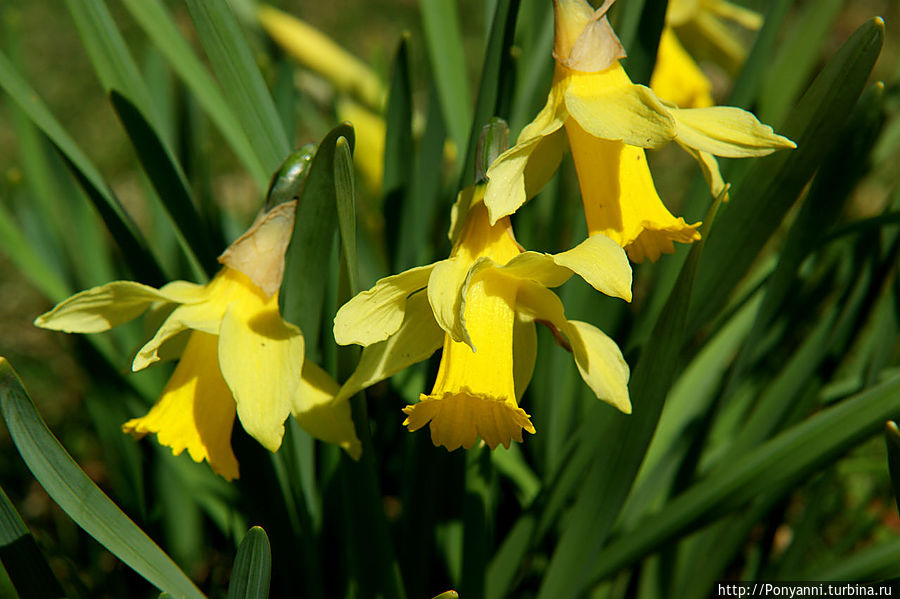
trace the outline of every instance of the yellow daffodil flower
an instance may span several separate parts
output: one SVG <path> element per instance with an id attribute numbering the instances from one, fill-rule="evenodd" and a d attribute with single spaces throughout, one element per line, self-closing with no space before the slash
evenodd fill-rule
<path id="1" fill-rule="evenodd" d="M 561 158 L 567 135 L 578 175 L 589 233 L 606 235 L 626 249 L 632 261 L 657 260 L 660 254 L 674 252 L 673 241 L 690 242 L 699 239 L 698 223 L 690 224 L 671 215 L 657 195 L 643 148 L 657 148 L 674 140 L 698 160 L 715 197 L 724 194 L 726 187 L 713 156 L 737 157 L 766 155 L 778 148 L 794 147 L 793 142 L 777 134 L 746 111 L 731 106 L 684 109 L 662 102 L 648 87 L 633 84 L 618 60 L 626 55 L 605 14 L 614 0 L 608 0 L 595 12 L 585 0 L 554 0 L 556 24 L 554 81 L 545 107 L 522 131 L 515 146 L 500 155 L 487 172 L 488 182 L 485 199 L 492 223 L 512 213 L 550 180 Z"/>
<path id="2" fill-rule="evenodd" d="M 146 416 L 125 422 L 123 430 L 138 437 L 155 432 L 159 441 L 177 455 L 186 449 L 195 462 L 206 460 L 215 472 L 229 480 L 238 477 L 238 463 L 229 444 L 235 414 L 246 431 L 270 451 L 276 451 L 281 444 L 285 420 L 292 412 L 302 427 L 315 437 L 341 446 L 356 458 L 361 450 L 351 419 L 348 402 L 335 398 L 339 386 L 315 364 L 304 360 L 304 340 L 300 330 L 280 317 L 277 298 L 284 267 L 284 255 L 293 227 L 295 201 L 276 206 L 257 220 L 253 227 L 226 250 L 219 259 L 224 266 L 206 286 L 178 280 L 158 289 L 130 281 L 117 281 L 75 294 L 35 320 L 36 326 L 68 332 L 91 333 L 102 332 L 140 316 L 145 310 L 171 311 L 154 336 L 138 351 L 131 368 L 136 372 L 177 352 L 185 340 L 179 363 L 154 407 Z"/>
<path id="3" fill-rule="evenodd" d="M 412 432 L 430 423 L 433 444 L 451 449 L 472 447 L 480 436 L 490 448 L 522 440 L 522 431 L 536 432 L 528 414 L 517 404 L 531 377 L 536 351 L 535 321 L 548 325 L 573 354 L 581 376 L 599 398 L 630 414 L 627 385 L 629 369 L 615 343 L 591 324 L 566 319 L 561 301 L 551 290 L 577 274 L 601 292 L 631 301 L 631 270 L 624 252 L 616 243 L 602 235 L 593 236 L 574 249 L 554 255 L 524 251 L 515 240 L 508 217 L 491 224 L 483 200 L 483 185 L 462 192 L 454 209 L 451 237 L 454 243 L 450 258 L 379 280 L 374 287 L 355 296 L 336 313 L 334 329 L 335 339 L 341 345 L 355 343 L 365 347 L 358 367 L 342 388 L 338 396 L 349 396 L 431 355 L 437 348 L 443 346 L 442 359 L 432 393 L 420 395 L 420 402 L 403 409 L 407 416 L 404 423 Z"/>
<path id="4" fill-rule="evenodd" d="M 762 25 L 762 18 L 758 13 L 723 0 L 670 0 L 667 7 L 666 23 L 660 39 L 655 67 L 649 85 L 659 97 L 682 108 L 696 108 L 714 105 L 711 94 L 712 84 L 683 46 L 679 38 L 683 35 L 700 40 L 715 51 L 709 52 L 710 57 L 732 70 L 744 62 L 745 50 L 725 24 L 723 19 L 732 21 L 754 31 Z"/>

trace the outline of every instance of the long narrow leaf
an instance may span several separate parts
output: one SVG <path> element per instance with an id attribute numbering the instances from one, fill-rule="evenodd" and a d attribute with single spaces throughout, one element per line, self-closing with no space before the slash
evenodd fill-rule
<path id="1" fill-rule="evenodd" d="M 168 556 L 90 480 L 50 431 L 40 416 L 14 370 L 4 358 L 0 358 L 0 410 L 19 453 L 37 480 L 60 507 L 81 527 L 111 552 L 159 589 L 178 597 L 202 599 L 203 595 Z"/>
<path id="2" fill-rule="evenodd" d="M 267 599 L 269 592 L 269 588 L 271 573 L 271 552 L 267 535 L 261 527 L 255 526 L 250 529 L 239 547 L 231 575 L 231 580 L 228 590 L 227 599 Z"/>

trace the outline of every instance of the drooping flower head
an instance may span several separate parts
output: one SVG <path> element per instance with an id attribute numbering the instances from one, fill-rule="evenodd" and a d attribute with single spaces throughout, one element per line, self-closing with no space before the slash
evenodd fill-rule
<path id="1" fill-rule="evenodd" d="M 507 448 L 512 440 L 522 441 L 522 431 L 536 432 L 529 415 L 517 404 L 531 378 L 536 352 L 535 321 L 547 324 L 572 351 L 580 373 L 598 397 L 625 412 L 631 412 L 627 389 L 628 367 L 615 343 L 590 324 L 566 319 L 561 301 L 550 289 L 578 274 L 603 293 L 630 300 L 631 271 L 621 247 L 602 235 L 594 236 L 572 250 L 555 255 L 524 251 L 515 240 L 508 217 L 491 224 L 483 200 L 483 185 L 462 192 L 455 208 L 451 236 L 454 243 L 450 258 L 377 281 L 374 287 L 357 295 L 340 309 L 335 319 L 334 336 L 339 344 L 356 343 L 365 346 L 359 365 L 338 395 L 350 395 L 431 355 L 438 347 L 444 347 L 438 374 L 431 393 L 421 394 L 419 402 L 403 409 L 407 416 L 404 424 L 413 431 L 430 424 L 432 442 L 451 450 L 461 447 L 471 448 L 479 437 L 492 449 L 501 444 Z"/>
<path id="2" fill-rule="evenodd" d="M 699 161 L 714 196 L 722 195 L 726 188 L 713 155 L 733 157 L 764 155 L 782 147 L 794 147 L 793 142 L 777 134 L 746 111 L 732 107 L 681 109 L 661 101 L 648 87 L 633 84 L 619 62 L 626 54 L 605 16 L 614 0 L 608 0 L 595 12 L 585 0 L 554 0 L 556 25 L 554 81 L 545 107 L 522 131 L 515 146 L 503 153 L 489 169 L 485 200 L 492 222 L 512 213 L 552 178 L 568 139 L 578 175 L 589 233 L 606 235 L 625 248 L 632 261 L 656 260 L 660 254 L 674 252 L 673 241 L 690 242 L 699 239 L 698 223 L 690 224 L 670 214 L 658 196 L 647 164 L 644 148 L 657 148 L 675 140 Z"/>
<path id="3" fill-rule="evenodd" d="M 151 432 L 177 455 L 186 449 L 195 461 L 207 460 L 214 471 L 229 480 L 238 477 L 238 466 L 230 442 L 235 413 L 248 433 L 273 453 L 280 447 L 286 418 L 293 413 L 303 427 L 315 437 L 341 446 L 356 458 L 360 451 L 347 402 L 334 399 L 338 385 L 316 365 L 304 360 L 304 339 L 298 327 L 281 319 L 277 298 L 284 267 L 284 255 L 293 226 L 296 201 L 280 204 L 259 218 L 251 229 L 218 258 L 224 266 L 206 286 L 177 280 L 158 289 L 130 281 L 117 281 L 75 294 L 35 320 L 36 326 L 68 332 L 99 333 L 140 316 L 146 310 L 172 310 L 153 337 L 138 351 L 131 368 L 136 372 L 156 362 L 180 352 L 180 359 L 159 400 L 146 416 L 125 422 L 122 430 L 140 437 Z"/>
<path id="4" fill-rule="evenodd" d="M 731 21 L 751 30 L 757 30 L 762 25 L 762 18 L 758 13 L 723 0 L 670 0 L 667 7 L 666 22 L 660 38 L 656 63 L 649 85 L 659 97 L 682 108 L 695 108 L 713 105 L 712 84 L 682 44 L 681 37 L 691 38 L 708 47 L 708 56 L 729 70 L 735 69 L 744 61 L 745 49 L 723 21 Z"/>

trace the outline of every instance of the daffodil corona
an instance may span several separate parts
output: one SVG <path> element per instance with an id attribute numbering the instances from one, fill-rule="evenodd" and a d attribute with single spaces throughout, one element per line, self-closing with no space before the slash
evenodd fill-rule
<path id="1" fill-rule="evenodd" d="M 699 239 L 698 226 L 671 215 L 658 196 L 646 160 L 644 148 L 657 148 L 675 140 L 699 162 L 714 195 L 719 196 L 727 191 L 713 156 L 741 157 L 763 155 L 794 144 L 757 120 L 752 114 L 734 107 L 680 108 L 660 100 L 648 87 L 633 84 L 618 61 L 626 55 L 605 15 L 614 0 L 608 0 L 595 12 L 585 0 L 554 0 L 556 31 L 554 53 L 556 64 L 553 84 L 545 107 L 522 131 L 515 146 L 503 153 L 487 171 L 488 182 L 485 200 L 492 222 L 513 213 L 551 178 L 561 158 L 567 135 L 578 175 L 589 233 L 606 235 L 626 249 L 632 261 L 653 260 L 674 250 L 673 241 L 690 242 Z"/>
<path id="2" fill-rule="evenodd" d="M 358 295 L 340 309 L 335 319 L 334 335 L 339 344 L 356 343 L 365 346 L 358 368 L 341 389 L 339 396 L 348 396 L 432 354 L 439 347 L 444 347 L 438 374 L 431 394 L 421 394 L 419 402 L 405 408 L 405 424 L 412 432 L 429 424 L 433 443 L 451 450 L 461 447 L 471 448 L 479 437 L 492 449 L 501 444 L 507 448 L 512 440 L 522 441 L 522 431 L 536 432 L 529 415 L 517 404 L 530 380 L 536 354 L 535 321 L 546 323 L 570 347 L 581 375 L 597 396 L 625 412 L 630 412 L 627 385 L 629 369 L 615 343 L 591 324 L 566 320 L 561 300 L 548 288 L 560 285 L 575 273 L 606 294 L 630 300 L 631 271 L 622 248 L 603 235 L 594 236 L 572 250 L 555 255 L 524 251 L 514 238 L 508 217 L 491 224 L 483 200 L 483 186 L 463 191 L 454 209 L 451 237 L 455 242 L 449 259 L 379 280 L 374 287 Z"/>
<path id="3" fill-rule="evenodd" d="M 338 385 L 313 363 L 304 361 L 304 340 L 300 330 L 280 317 L 277 298 L 284 267 L 284 253 L 292 231 L 295 201 L 272 208 L 219 258 L 224 266 L 206 286 L 177 280 L 158 289 L 130 281 L 117 281 L 76 294 L 36 319 L 35 325 L 49 329 L 83 333 L 101 332 L 140 316 L 145 310 L 172 310 L 154 336 L 138 352 L 131 366 L 135 372 L 176 353 L 185 341 L 178 365 L 155 406 L 147 415 L 124 423 L 123 430 L 138 437 L 155 432 L 159 442 L 178 454 L 186 449 L 195 461 L 207 460 L 213 470 L 228 480 L 238 477 L 238 464 L 229 443 L 235 414 L 246 431 L 272 452 L 281 445 L 285 419 L 292 413 L 311 435 L 341 446 L 356 458 L 360 451 L 347 402 L 335 398 Z"/>

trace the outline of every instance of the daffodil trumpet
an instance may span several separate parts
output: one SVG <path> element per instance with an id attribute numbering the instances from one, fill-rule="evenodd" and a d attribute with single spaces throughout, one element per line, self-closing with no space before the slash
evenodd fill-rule
<path id="1" fill-rule="evenodd" d="M 223 267 L 206 286 L 177 280 L 158 289 L 130 281 L 117 281 L 75 294 L 35 320 L 36 326 L 65 332 L 98 333 L 136 318 L 146 311 L 171 311 L 153 337 L 136 354 L 131 367 L 135 372 L 180 352 L 180 360 L 159 399 L 147 415 L 127 421 L 122 430 L 139 438 L 151 432 L 176 455 L 185 450 L 197 462 L 206 460 L 215 472 L 229 480 L 239 477 L 239 467 L 230 443 L 235 414 L 246 432 L 271 451 L 277 451 L 283 438 L 285 421 L 292 413 L 304 429 L 319 439 L 339 445 L 356 458 L 362 450 L 353 426 L 347 401 L 335 397 L 339 385 L 314 363 L 304 360 L 304 340 L 300 329 L 280 317 L 277 297 L 284 270 L 284 255 L 293 227 L 296 201 L 289 201 L 261 214 L 253 226 L 218 258 Z"/>
<path id="2" fill-rule="evenodd" d="M 530 380 L 537 353 L 535 322 L 550 323 L 569 346 L 581 375 L 597 397 L 630 414 L 627 384 L 630 371 L 614 341 L 591 324 L 566 319 L 561 300 L 550 290 L 577 274 L 602 293 L 631 301 L 631 270 L 624 252 L 614 241 L 602 235 L 593 236 L 573 249 L 555 255 L 526 251 L 516 242 L 508 217 L 491 224 L 483 198 L 483 185 L 462 191 L 452 213 L 451 239 L 454 243 L 450 258 L 379 280 L 372 288 L 355 296 L 336 313 L 334 328 L 335 340 L 342 345 L 355 343 L 364 347 L 358 368 L 344 384 L 337 396 L 349 396 L 443 349 L 439 370 L 431 393 L 421 394 L 418 402 L 403 409 L 406 416 L 404 423 L 412 432 L 429 425 L 433 444 L 449 449 L 472 448 L 480 437 L 491 449 L 523 439 L 523 431 L 536 432 L 530 416 L 518 404 Z"/>
<path id="3" fill-rule="evenodd" d="M 689 243 L 700 238 L 699 223 L 689 224 L 671 214 L 659 198 L 643 151 L 675 141 L 697 159 L 715 198 L 727 192 L 714 156 L 737 157 L 766 155 L 779 148 L 795 147 L 793 143 L 756 119 L 751 113 L 734 107 L 714 107 L 683 109 L 659 99 L 650 88 L 632 83 L 619 61 L 626 54 L 605 15 L 614 0 L 608 0 L 596 11 L 584 0 L 554 0 L 556 30 L 554 52 L 556 63 L 553 83 L 545 107 L 521 132 L 515 145 L 501 155 L 489 169 L 485 200 L 492 224 L 514 212 L 548 182 L 558 165 L 568 140 L 579 180 L 589 235 L 604 234 L 626 249 L 631 261 L 656 260 L 661 254 L 674 252 L 673 241 Z"/>

